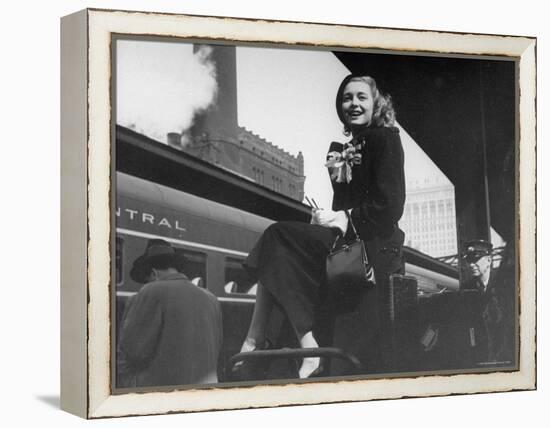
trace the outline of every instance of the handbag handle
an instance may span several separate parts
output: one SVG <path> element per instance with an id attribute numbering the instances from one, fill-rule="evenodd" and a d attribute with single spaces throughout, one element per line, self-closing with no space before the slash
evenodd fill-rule
<path id="1" fill-rule="evenodd" d="M 355 236 L 355 240 L 357 241 L 361 239 L 360 238 L 357 232 L 353 222 L 351 216 L 348 211 L 349 210 L 344 210 L 348 219 L 348 224 L 350 224 L 353 232 Z"/>
<path id="2" fill-rule="evenodd" d="M 345 213 L 348 219 L 348 224 L 351 225 L 352 230 L 355 236 L 355 241 L 360 241 L 360 238 L 357 232 L 348 210 L 344 210 Z M 333 251 L 336 246 L 336 242 L 337 243 L 339 239 L 339 235 L 337 235 L 333 243 L 331 248 L 331 252 Z"/>

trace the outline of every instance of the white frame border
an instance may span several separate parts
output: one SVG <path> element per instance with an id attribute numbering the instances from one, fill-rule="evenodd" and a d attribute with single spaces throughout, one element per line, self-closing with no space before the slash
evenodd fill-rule
<path id="1" fill-rule="evenodd" d="M 532 389 L 536 387 L 536 214 L 536 38 L 497 36 L 315 24 L 118 11 L 88 10 L 88 200 L 88 336 L 87 350 L 88 360 L 88 418 L 227 409 L 379 399 Z M 170 36 L 185 38 L 230 40 L 236 42 L 259 42 L 424 52 L 442 54 L 497 55 L 519 57 L 519 178 L 519 245 L 520 279 L 519 319 L 521 330 L 519 353 L 520 369 L 515 372 L 329 382 L 300 384 L 201 389 L 167 392 L 110 394 L 111 359 L 110 328 L 110 189 L 111 119 L 110 90 L 112 33 Z"/>

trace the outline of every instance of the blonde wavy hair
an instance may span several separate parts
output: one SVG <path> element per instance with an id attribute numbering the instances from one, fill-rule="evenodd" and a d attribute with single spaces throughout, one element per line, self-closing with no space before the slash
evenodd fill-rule
<path id="1" fill-rule="evenodd" d="M 379 91 L 375 80 L 371 76 L 351 74 L 344 78 L 338 90 L 336 98 L 336 108 L 338 116 L 344 127 L 344 133 L 347 137 L 351 134 L 351 130 L 346 122 L 344 114 L 342 110 L 342 101 L 344 89 L 349 82 L 354 81 L 361 81 L 369 85 L 374 99 L 373 113 L 371 123 L 367 126 L 386 127 L 390 127 L 394 125 L 396 116 L 392 101 L 391 96 L 387 94 L 383 94 Z"/>

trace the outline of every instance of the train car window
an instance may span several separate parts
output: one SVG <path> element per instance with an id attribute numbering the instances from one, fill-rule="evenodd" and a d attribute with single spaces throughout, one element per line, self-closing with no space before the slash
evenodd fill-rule
<path id="1" fill-rule="evenodd" d="M 190 280 L 195 280 L 194 284 L 195 283 L 203 288 L 207 288 L 207 278 L 206 274 L 207 268 L 207 255 L 204 253 L 180 248 L 176 248 L 177 253 L 182 253 L 185 258 L 184 273 Z M 203 279 L 199 282 L 198 278 Z"/>
<path id="2" fill-rule="evenodd" d="M 115 275 L 116 285 L 118 286 L 123 284 L 123 264 L 124 256 L 123 258 L 124 244 L 124 239 L 117 237 L 115 244 Z"/>
<path id="3" fill-rule="evenodd" d="M 235 293 L 242 294 L 255 295 L 255 291 L 254 284 L 249 277 L 249 276 L 242 266 L 243 259 L 226 257 L 225 262 L 225 292 L 230 294 Z"/>

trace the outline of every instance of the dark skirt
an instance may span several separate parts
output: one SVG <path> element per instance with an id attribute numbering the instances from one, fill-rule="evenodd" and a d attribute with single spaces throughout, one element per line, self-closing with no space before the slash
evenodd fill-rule
<path id="1" fill-rule="evenodd" d="M 326 285 L 326 258 L 332 246 L 338 235 L 337 229 L 299 222 L 277 222 L 267 228 L 245 261 L 244 266 L 255 281 L 259 281 L 260 285 L 264 287 L 274 296 L 277 303 L 282 307 L 299 338 L 313 329 Z"/>

